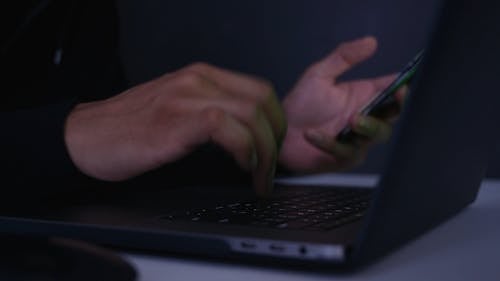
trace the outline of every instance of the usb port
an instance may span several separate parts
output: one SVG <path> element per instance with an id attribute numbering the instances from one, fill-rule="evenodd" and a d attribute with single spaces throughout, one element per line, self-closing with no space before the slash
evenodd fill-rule
<path id="1" fill-rule="evenodd" d="M 283 253 L 285 250 L 285 246 L 275 244 L 271 244 L 269 247 L 269 248 L 271 251 Z"/>
<path id="2" fill-rule="evenodd" d="M 240 244 L 242 249 L 244 249 L 249 250 L 254 249 L 256 248 L 256 244 L 255 244 L 251 242 L 242 241 Z"/>

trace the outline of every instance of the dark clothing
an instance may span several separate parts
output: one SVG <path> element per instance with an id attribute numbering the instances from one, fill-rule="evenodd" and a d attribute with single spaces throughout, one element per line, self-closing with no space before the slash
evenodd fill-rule
<path id="1" fill-rule="evenodd" d="M 1 17 L 5 23 L 1 32 L 0 75 L 2 98 L 0 105 L 0 127 L 2 131 L 0 142 L 2 161 L 0 165 L 2 180 L 11 185 L 10 189 L 25 187 L 32 189 L 40 189 L 42 185 L 57 186 L 79 177 L 84 178 L 72 163 L 66 149 L 63 137 L 65 118 L 77 102 L 99 99 L 116 94 L 125 86 L 119 62 L 117 48 L 117 23 L 113 1 L 87 1 L 51 0 L 53 1 L 9 1 L 9 5 L 0 10 Z"/>
<path id="2" fill-rule="evenodd" d="M 10 185 L 1 191 L 19 191 L 21 195 L 28 194 L 34 197 L 48 193 L 59 194 L 76 190 L 78 186 L 100 186 L 102 182 L 86 177 L 73 164 L 68 154 L 64 141 L 64 125 L 67 115 L 78 102 L 102 99 L 117 94 L 126 88 L 118 54 L 118 23 L 114 1 L 106 0 L 48 0 L 44 1 L 12 1 L 12 7 L 0 11 L 9 23 L 1 35 L 1 73 L 2 97 L 0 126 L 3 130 L 1 141 L 2 156 L 1 177 Z M 144 188 L 157 186 L 164 188 L 169 185 L 216 182 L 249 181 L 249 176 L 236 167 L 234 160 L 215 146 L 209 144 L 183 159 L 125 183 L 119 183 L 120 187 L 138 183 Z"/>

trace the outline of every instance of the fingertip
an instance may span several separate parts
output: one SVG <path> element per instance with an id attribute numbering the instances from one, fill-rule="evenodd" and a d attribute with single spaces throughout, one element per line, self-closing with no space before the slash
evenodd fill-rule
<path id="1" fill-rule="evenodd" d="M 307 72 L 315 75 L 319 75 L 332 78 L 334 79 L 349 69 L 373 56 L 376 51 L 378 44 L 376 38 L 373 36 L 366 36 L 349 41 L 343 42 L 336 47 L 333 52 L 323 59 L 310 67 Z"/>
<path id="2" fill-rule="evenodd" d="M 372 117 L 368 116 L 359 115 L 355 117 L 354 116 L 353 126 L 353 130 L 357 133 L 365 137 L 372 138 L 373 138 L 379 133 L 380 129 L 380 122 L 376 119 Z"/>
<path id="3" fill-rule="evenodd" d="M 256 149 L 252 148 L 253 149 L 250 149 L 249 153 L 244 154 L 240 153 L 233 156 L 238 162 L 241 167 L 242 168 L 248 172 L 253 172 L 257 170 L 259 165 L 259 161 Z"/>
<path id="4" fill-rule="evenodd" d="M 255 180 L 254 181 L 254 188 L 256 195 L 260 198 L 268 198 L 270 197 L 272 193 L 274 188 L 273 185 L 273 180 L 269 181 L 270 180 L 266 180 L 262 181 L 257 179 Z"/>
<path id="5" fill-rule="evenodd" d="M 403 104 L 406 99 L 409 92 L 409 87 L 406 83 L 405 85 L 402 85 L 400 89 L 399 88 L 395 95 L 395 96 L 397 100 L 400 104 Z"/>
<path id="6" fill-rule="evenodd" d="M 390 125 L 383 121 L 379 119 L 369 116 L 358 116 L 353 127 L 355 132 L 367 138 L 372 141 L 377 142 L 383 142 L 387 141 L 390 137 L 392 133 L 392 129 Z"/>
<path id="7" fill-rule="evenodd" d="M 253 177 L 254 189 L 258 197 L 262 198 L 266 198 L 270 197 L 273 192 L 274 188 L 274 180 L 276 169 L 276 161 L 274 160 L 269 168 L 266 168 L 261 166 L 257 169 L 253 171 Z"/>
<path id="8" fill-rule="evenodd" d="M 378 47 L 378 43 L 377 38 L 371 35 L 367 35 L 367 36 L 357 38 L 350 41 L 345 42 L 340 46 L 345 48 L 346 50 L 350 50 L 354 48 L 356 49 L 358 48 L 366 50 L 374 50 Z"/>
<path id="9" fill-rule="evenodd" d="M 357 149 L 357 145 L 351 142 L 347 143 L 339 142 L 334 142 L 336 143 L 332 143 L 331 147 L 329 149 L 329 153 L 333 155 L 335 158 L 343 160 L 349 159 L 353 159 L 357 153 L 358 147 Z"/>
<path id="10" fill-rule="evenodd" d="M 357 115 L 353 117 L 352 124 L 355 128 L 358 127 L 364 128 L 369 127 L 371 127 L 375 122 L 375 118 L 365 115 Z"/>
<path id="11" fill-rule="evenodd" d="M 264 189 L 258 188 L 256 187 L 255 189 L 257 197 L 265 199 L 270 197 L 270 194 Z"/>
<path id="12" fill-rule="evenodd" d="M 267 178 L 265 191 L 268 197 L 270 197 L 272 194 L 274 190 L 274 181 L 276 170 L 276 164 L 277 166 L 276 160 L 274 160 L 272 166 L 271 170 L 270 170 Z"/>
<path id="13" fill-rule="evenodd" d="M 378 47 L 378 43 L 377 38 L 371 35 L 369 35 L 353 41 L 354 45 L 354 49 L 359 49 L 356 51 L 360 53 L 358 54 L 364 54 L 364 59 L 368 59 L 367 58 L 372 56 L 376 51 Z"/>
<path id="14" fill-rule="evenodd" d="M 253 172 L 254 171 L 257 169 L 258 165 L 258 158 L 257 151 L 254 149 L 253 148 L 251 153 L 250 160 L 250 168 Z"/>
<path id="15" fill-rule="evenodd" d="M 373 48 L 377 48 L 378 46 L 378 41 L 376 37 L 372 35 L 368 35 L 362 38 L 362 39 L 365 43 L 366 44 L 370 46 L 373 46 Z"/>

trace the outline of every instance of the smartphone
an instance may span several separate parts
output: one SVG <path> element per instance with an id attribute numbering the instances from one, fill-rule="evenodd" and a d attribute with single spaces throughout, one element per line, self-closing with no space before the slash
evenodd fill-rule
<path id="1" fill-rule="evenodd" d="M 424 50 L 422 50 L 409 62 L 399 74 L 395 80 L 387 87 L 373 98 L 367 105 L 360 110 L 359 115 L 368 115 L 372 116 L 379 117 L 382 111 L 392 104 L 396 102 L 394 95 L 401 86 L 408 83 L 415 73 L 422 60 Z M 337 139 L 342 142 L 347 142 L 351 140 L 355 137 L 355 133 L 353 132 L 351 127 L 348 125 L 338 134 Z"/>

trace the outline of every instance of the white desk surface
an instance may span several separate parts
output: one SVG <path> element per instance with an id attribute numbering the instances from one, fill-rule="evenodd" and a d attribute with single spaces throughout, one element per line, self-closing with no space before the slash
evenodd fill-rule
<path id="1" fill-rule="evenodd" d="M 225 281 L 250 280 L 269 281 L 346 280 L 353 281 L 370 280 L 431 281 L 429 280 L 450 281 L 467 280 L 500 281 L 500 180 L 484 180 L 478 198 L 473 204 L 457 216 L 415 241 L 407 245 L 378 261 L 373 265 L 353 274 L 341 275 L 337 273 L 321 273 L 293 271 L 277 268 L 264 268 L 252 265 L 230 264 L 222 262 L 205 261 L 192 259 L 183 259 L 173 256 L 161 256 L 128 254 L 123 254 L 136 268 L 139 274 L 138 281 L 149 281 L 166 280 L 170 281 L 209 280 Z M 372 176 L 348 175 L 334 175 L 330 174 L 304 178 L 298 181 L 326 183 L 374 185 L 376 178 Z"/>

